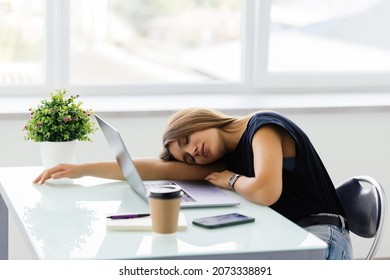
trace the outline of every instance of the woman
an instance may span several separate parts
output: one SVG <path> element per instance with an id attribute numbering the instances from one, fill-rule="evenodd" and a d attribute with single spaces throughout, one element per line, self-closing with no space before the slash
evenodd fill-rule
<path id="1" fill-rule="evenodd" d="M 274 112 L 260 112 L 240 118 L 233 118 L 216 111 L 204 109 L 185 109 L 174 114 L 170 120 L 163 137 L 163 150 L 159 159 L 134 159 L 138 171 L 144 180 L 168 179 L 204 179 L 221 188 L 233 190 L 248 200 L 258 204 L 268 206 L 322 239 L 329 244 L 325 259 L 352 259 L 352 250 L 347 223 L 343 218 L 344 210 L 329 176 L 322 162 L 306 134 L 295 124 L 285 117 Z M 124 179 L 116 162 L 72 165 L 62 164 L 43 172 L 34 182 L 43 184 L 48 178 L 77 178 L 87 175 L 115 179 Z"/>

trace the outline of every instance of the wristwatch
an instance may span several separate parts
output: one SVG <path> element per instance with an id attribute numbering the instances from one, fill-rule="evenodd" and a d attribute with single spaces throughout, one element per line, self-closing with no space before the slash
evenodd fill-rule
<path id="1" fill-rule="evenodd" d="M 235 191 L 234 185 L 239 177 L 242 175 L 238 174 L 233 174 L 230 178 L 228 182 L 230 188 L 234 191 Z"/>

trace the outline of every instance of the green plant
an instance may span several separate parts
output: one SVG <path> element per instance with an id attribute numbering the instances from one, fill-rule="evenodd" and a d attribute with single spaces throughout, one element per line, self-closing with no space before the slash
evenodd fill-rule
<path id="1" fill-rule="evenodd" d="M 97 129 L 91 118 L 92 110 L 83 110 L 81 101 L 76 102 L 76 100 L 79 96 L 71 96 L 68 98 L 65 97 L 67 90 L 56 90 L 55 93 L 50 93 L 51 98 L 48 100 L 42 100 L 40 104 L 35 108 L 31 108 L 29 109 L 31 117 L 23 129 L 27 134 L 24 138 L 27 140 L 32 140 L 36 142 L 63 142 L 76 140 L 83 141 L 91 141 L 89 134 L 94 133 Z"/>

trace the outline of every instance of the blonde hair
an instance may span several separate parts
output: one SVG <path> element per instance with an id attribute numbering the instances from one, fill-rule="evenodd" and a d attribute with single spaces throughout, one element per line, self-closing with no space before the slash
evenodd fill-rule
<path id="1" fill-rule="evenodd" d="M 211 128 L 218 128 L 227 131 L 241 124 L 249 118 L 249 116 L 238 118 L 228 116 L 220 112 L 211 109 L 193 108 L 187 108 L 179 111 L 172 115 L 170 119 L 163 135 L 163 149 L 160 154 L 160 158 L 167 161 L 176 160 L 170 152 L 169 147 L 170 143 L 199 131 L 205 130 Z"/>

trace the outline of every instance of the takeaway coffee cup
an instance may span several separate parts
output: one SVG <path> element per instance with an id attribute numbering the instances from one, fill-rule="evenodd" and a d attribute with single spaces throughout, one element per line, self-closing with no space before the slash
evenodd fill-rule
<path id="1" fill-rule="evenodd" d="M 180 203 L 182 192 L 181 187 L 174 185 L 165 185 L 148 191 L 148 196 L 152 222 L 152 228 L 153 232 L 158 233 L 165 234 L 176 233 L 178 226 L 178 219 L 180 207 Z"/>

